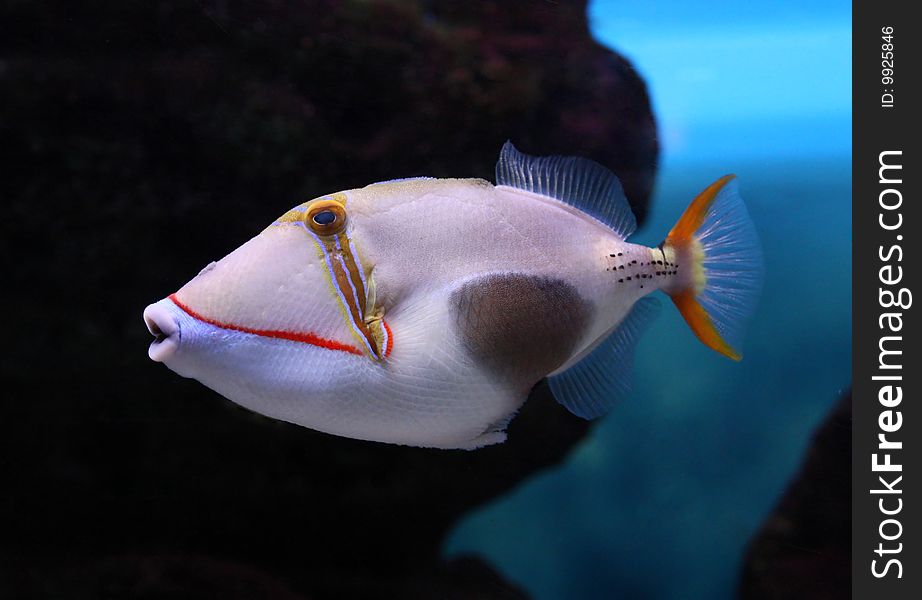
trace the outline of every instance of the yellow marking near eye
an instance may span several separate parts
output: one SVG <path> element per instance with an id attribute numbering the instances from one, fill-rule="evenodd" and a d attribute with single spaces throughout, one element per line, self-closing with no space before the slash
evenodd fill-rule
<path id="1" fill-rule="evenodd" d="M 363 276 L 360 272 L 349 238 L 344 233 L 340 233 L 337 237 L 348 272 L 349 277 L 356 290 L 361 289 L 362 293 L 358 294 L 358 306 L 360 314 L 364 316 L 366 315 L 367 288 Z"/>
<path id="2" fill-rule="evenodd" d="M 273 225 L 296 224 L 303 226 L 313 239 L 317 248 L 318 258 L 325 266 L 325 274 L 332 293 L 337 299 L 343 317 L 350 326 L 350 330 L 361 348 L 365 348 L 372 358 L 382 361 L 391 343 L 387 327 L 383 321 L 383 312 L 368 301 L 369 291 L 365 278 L 371 275 L 365 273 L 361 264 L 357 259 L 353 243 L 345 231 L 347 216 L 345 208 L 348 198 L 343 191 L 317 198 L 293 208 L 280 217 Z M 325 212 L 333 213 L 335 219 L 329 220 L 330 215 L 324 215 L 322 219 L 314 220 L 315 216 Z"/>

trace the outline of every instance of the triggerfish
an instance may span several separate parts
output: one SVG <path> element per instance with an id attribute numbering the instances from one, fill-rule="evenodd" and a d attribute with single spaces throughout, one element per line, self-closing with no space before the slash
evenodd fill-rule
<path id="1" fill-rule="evenodd" d="M 702 343 L 733 360 L 740 360 L 740 338 L 760 291 L 762 260 L 756 233 L 731 175 L 717 180 L 695 198 L 662 243 L 653 248 L 627 242 L 637 223 L 617 177 L 603 166 L 582 158 L 527 156 L 506 143 L 496 166 L 496 185 L 484 180 L 419 178 L 390 181 L 319 197 L 289 210 L 258 235 L 200 273 L 174 293 L 145 309 L 143 317 L 154 338 L 148 355 L 183 376 L 194 378 L 231 400 L 258 413 L 339 436 L 424 447 L 473 449 L 506 440 L 506 427 L 533 388 L 545 376 L 556 400 L 580 418 L 598 418 L 629 391 L 634 344 L 657 310 L 656 290 L 668 295 Z"/>

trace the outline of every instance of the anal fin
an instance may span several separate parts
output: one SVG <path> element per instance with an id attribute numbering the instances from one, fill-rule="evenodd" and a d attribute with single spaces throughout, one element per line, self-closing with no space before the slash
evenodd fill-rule
<path id="1" fill-rule="evenodd" d="M 557 401 L 575 415 L 587 419 L 592 419 L 606 414 L 617 400 L 627 395 L 631 388 L 634 352 L 639 337 L 660 311 L 660 304 L 655 298 L 645 297 L 637 302 L 626 317 L 609 336 L 578 362 L 563 372 L 548 377 L 549 386 Z"/>

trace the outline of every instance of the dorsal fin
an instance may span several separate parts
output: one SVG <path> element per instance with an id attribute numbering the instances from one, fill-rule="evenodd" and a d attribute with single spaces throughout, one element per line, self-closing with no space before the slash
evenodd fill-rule
<path id="1" fill-rule="evenodd" d="M 374 183 L 369 185 L 374 185 L 394 183 L 398 183 L 411 181 L 430 180 L 434 179 L 434 177 L 428 176 L 416 176 L 412 177 L 397 178 Z"/>
<path id="2" fill-rule="evenodd" d="M 625 396 L 631 389 L 634 349 L 640 336 L 659 312 L 659 301 L 648 296 L 637 301 L 630 312 L 614 331 L 593 349 L 565 371 L 548 377 L 548 384 L 557 401 L 574 414 L 585 419 L 592 419 L 606 414 L 617 400 Z"/>
<path id="3" fill-rule="evenodd" d="M 496 167 L 496 185 L 507 186 L 551 197 L 581 210 L 613 229 L 623 240 L 636 230 L 636 220 L 625 195 L 621 184 L 616 175 L 603 166 L 589 159 L 559 156 L 535 157 L 521 153 L 507 140 L 502 149 Z"/>

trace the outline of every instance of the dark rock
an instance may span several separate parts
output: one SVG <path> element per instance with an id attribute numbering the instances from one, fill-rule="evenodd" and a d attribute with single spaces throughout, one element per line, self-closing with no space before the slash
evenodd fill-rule
<path id="1" fill-rule="evenodd" d="M 29 592 L 57 597 L 321 597 L 337 595 L 502 597 L 521 595 L 476 559 L 444 563 L 438 554 L 444 535 L 460 516 L 564 458 L 589 427 L 560 408 L 541 385 L 513 424 L 507 444 L 474 452 L 421 450 L 336 438 L 248 413 L 194 382 L 182 379 L 146 358 L 148 337 L 140 318 L 143 307 L 189 279 L 201 266 L 239 245 L 293 204 L 323 193 L 407 175 L 490 177 L 502 142 L 511 138 L 524 152 L 574 154 L 595 158 L 621 175 L 629 198 L 642 218 L 652 184 L 657 149 L 654 125 L 644 85 L 626 61 L 592 41 L 588 33 L 583 0 L 550 4 L 526 2 L 314 1 L 297 2 L 173 1 L 57 2 L 7 2 L 1 10 L 0 115 L 4 176 L 1 183 L 6 355 L 0 365 L 5 385 L 0 448 L 5 492 L 0 500 L 0 596 Z"/>
<path id="2" fill-rule="evenodd" d="M 808 599 L 812 600 L 849 598 L 851 594 L 851 393 L 843 397 L 816 434 L 801 471 L 748 548 L 740 590 L 740 597 L 746 599 Z"/>

